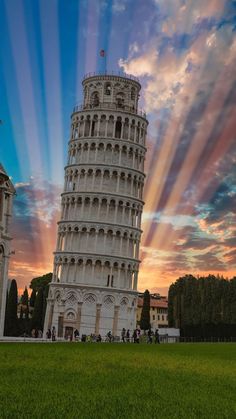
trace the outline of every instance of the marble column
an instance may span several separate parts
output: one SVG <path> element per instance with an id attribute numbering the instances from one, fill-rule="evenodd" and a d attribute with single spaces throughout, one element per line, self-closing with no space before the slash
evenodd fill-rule
<path id="1" fill-rule="evenodd" d="M 113 321 L 112 334 L 113 336 L 117 336 L 118 322 L 119 316 L 119 312 L 120 306 L 115 305 L 114 308 L 114 314 Z"/>
<path id="2" fill-rule="evenodd" d="M 83 304 L 82 302 L 78 302 L 77 317 L 76 323 L 76 327 L 78 331 L 80 330 L 81 322 L 82 305 Z"/>
<path id="3" fill-rule="evenodd" d="M 101 312 L 102 304 L 97 303 L 96 308 L 96 317 L 95 330 L 95 334 L 98 335 L 99 333 L 100 324 Z"/>

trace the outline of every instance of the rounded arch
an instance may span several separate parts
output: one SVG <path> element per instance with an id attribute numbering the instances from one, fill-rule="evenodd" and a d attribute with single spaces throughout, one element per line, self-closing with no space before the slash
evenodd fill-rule
<path id="1" fill-rule="evenodd" d="M 95 294 L 90 293 L 86 293 L 88 294 L 85 294 L 83 300 L 85 304 L 91 305 L 96 304 L 97 299 Z"/>

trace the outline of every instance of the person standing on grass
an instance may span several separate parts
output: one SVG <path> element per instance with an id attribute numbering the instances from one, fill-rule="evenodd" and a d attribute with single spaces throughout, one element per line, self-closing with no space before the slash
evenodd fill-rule
<path id="1" fill-rule="evenodd" d="M 148 333 L 148 338 L 147 343 L 153 344 L 152 343 L 152 337 L 153 333 L 151 329 L 152 328 L 149 328 Z"/>
<path id="2" fill-rule="evenodd" d="M 79 333 L 78 329 L 75 329 L 74 332 L 74 339 L 77 341 L 79 337 Z"/>
<path id="3" fill-rule="evenodd" d="M 126 333 L 126 342 L 128 342 L 129 344 L 130 340 L 130 330 L 128 329 Z"/>
<path id="4" fill-rule="evenodd" d="M 160 344 L 159 330 L 157 329 L 156 328 L 155 335 L 155 344 Z"/>
<path id="5" fill-rule="evenodd" d="M 135 328 L 133 334 L 134 343 L 137 343 L 137 332 Z"/>
<path id="6" fill-rule="evenodd" d="M 47 339 L 51 339 L 51 331 L 49 328 L 46 334 Z"/>
<path id="7" fill-rule="evenodd" d="M 137 328 L 136 331 L 136 343 L 138 343 L 139 345 L 140 341 L 140 329 Z"/>
<path id="8" fill-rule="evenodd" d="M 127 329 L 123 328 L 121 334 L 123 344 L 124 342 L 125 344 L 125 340 L 126 330 Z"/>
<path id="9" fill-rule="evenodd" d="M 55 326 L 53 326 L 52 331 L 52 341 L 55 341 L 56 339 L 56 331 Z"/>

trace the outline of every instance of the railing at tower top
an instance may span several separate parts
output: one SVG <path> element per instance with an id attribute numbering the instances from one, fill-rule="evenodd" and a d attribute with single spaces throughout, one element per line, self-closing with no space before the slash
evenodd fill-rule
<path id="1" fill-rule="evenodd" d="M 140 83 L 138 78 L 130 74 L 127 74 L 123 72 L 115 71 L 103 71 L 101 72 L 91 72 L 84 75 L 83 80 L 84 80 L 91 77 L 102 76 L 117 76 L 128 79 L 135 81 L 139 83 Z"/>
<path id="2" fill-rule="evenodd" d="M 97 104 L 99 105 L 87 104 L 86 105 L 82 104 L 76 105 L 73 109 L 73 113 L 81 111 L 94 110 L 112 110 L 123 111 L 131 113 L 135 115 L 138 115 L 144 118 L 146 118 L 146 112 L 140 109 L 136 109 L 127 105 L 119 105 L 115 103 L 108 103 L 104 102 L 102 103 Z"/>

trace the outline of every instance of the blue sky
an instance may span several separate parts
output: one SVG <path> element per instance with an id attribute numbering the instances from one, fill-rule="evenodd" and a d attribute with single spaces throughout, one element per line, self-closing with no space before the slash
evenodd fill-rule
<path id="1" fill-rule="evenodd" d="M 139 77 L 142 87 L 140 107 L 145 108 L 150 122 L 147 141 L 145 205 L 141 254 L 140 289 L 147 287 L 165 292 L 170 282 L 186 273 L 204 274 L 211 272 L 231 276 L 235 275 L 236 259 L 235 226 L 235 148 L 236 116 L 235 112 L 236 86 L 236 1 L 226 0 L 112 0 L 0 0 L 0 24 L 1 32 L 0 55 L 0 119 L 4 121 L 0 128 L 0 160 L 16 185 L 17 195 L 15 200 L 13 224 L 15 256 L 11 262 L 11 277 L 16 277 L 22 288 L 33 277 L 52 269 L 52 255 L 56 239 L 56 223 L 60 216 L 60 193 L 62 188 L 70 125 L 70 117 L 74 104 L 82 102 L 81 81 L 87 72 L 104 71 L 105 61 L 98 55 L 101 49 L 106 50 L 106 70 L 123 71 Z"/>

